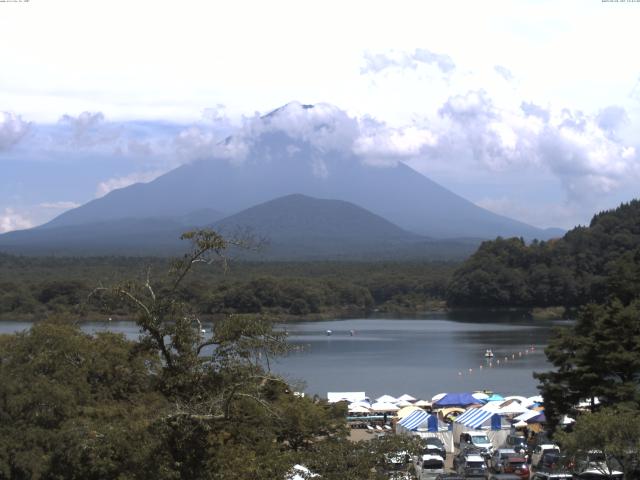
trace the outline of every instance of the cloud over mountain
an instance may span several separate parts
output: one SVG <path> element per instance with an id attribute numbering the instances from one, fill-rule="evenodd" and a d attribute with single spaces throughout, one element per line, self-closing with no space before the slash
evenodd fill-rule
<path id="1" fill-rule="evenodd" d="M 0 152 L 8 149 L 22 139 L 29 129 L 29 123 L 23 121 L 21 117 L 10 112 L 0 112 Z"/>

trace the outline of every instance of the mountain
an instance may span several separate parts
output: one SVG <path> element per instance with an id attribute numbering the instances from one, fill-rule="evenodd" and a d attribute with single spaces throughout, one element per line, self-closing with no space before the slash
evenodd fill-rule
<path id="1" fill-rule="evenodd" d="M 266 238 L 268 243 L 263 253 L 252 256 L 274 259 L 284 259 L 389 258 L 415 257 L 460 258 L 470 254 L 473 247 L 467 243 L 451 242 L 446 252 L 440 243 L 402 229 L 381 217 L 351 203 L 339 200 L 318 199 L 299 194 L 293 194 L 272 200 L 250 208 L 217 222 L 211 227 L 230 236 L 235 232 L 245 232 L 248 227 L 257 239 Z"/>
<path id="2" fill-rule="evenodd" d="M 211 209 L 201 209 L 182 216 L 170 217 L 109 219 L 81 224 L 47 228 L 40 227 L 27 230 L 15 231 L 0 235 L 0 250 L 8 253 L 45 255 L 172 255 L 184 251 L 185 245 L 179 239 L 182 232 L 211 223 L 223 217 L 221 213 Z"/>
<path id="3" fill-rule="evenodd" d="M 179 220 L 147 219 L 119 219 L 93 223 L 11 232 L 0 237 L 0 249 L 11 253 L 97 255 L 113 254 L 128 255 L 177 255 L 185 250 L 186 245 L 178 240 L 181 233 L 189 228 L 208 226 L 230 237 L 250 235 L 255 238 L 267 240 L 259 251 L 236 249 L 231 251 L 232 256 L 255 260 L 388 259 L 422 258 L 439 259 L 461 259 L 472 253 L 479 242 L 467 241 L 435 241 L 404 230 L 381 217 L 349 202 L 314 198 L 295 193 L 254 206 L 218 221 L 186 225 L 185 218 L 203 219 L 211 216 L 212 212 L 195 212 Z"/>
<path id="4" fill-rule="evenodd" d="M 493 238 L 497 236 L 547 239 L 555 234 L 485 210 L 441 186 L 401 162 L 373 165 L 368 157 L 353 153 L 352 144 L 343 138 L 350 129 L 348 122 L 336 122 L 325 105 L 320 109 L 310 105 L 290 104 L 254 121 L 252 127 L 221 143 L 212 157 L 179 167 L 146 184 L 137 184 L 111 192 L 107 195 L 64 213 L 40 229 L 108 221 L 125 218 L 149 218 L 182 216 L 202 208 L 214 208 L 229 215 L 276 198 L 300 192 L 311 197 L 338 199 L 356 204 L 409 231 L 434 238 Z"/>

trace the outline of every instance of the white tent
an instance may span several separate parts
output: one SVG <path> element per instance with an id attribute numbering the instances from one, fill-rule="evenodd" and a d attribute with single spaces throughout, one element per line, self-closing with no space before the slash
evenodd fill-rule
<path id="1" fill-rule="evenodd" d="M 376 399 L 376 402 L 395 403 L 397 403 L 399 399 L 396 398 L 386 394 Z"/>
<path id="2" fill-rule="evenodd" d="M 408 394 L 404 394 L 399 397 L 398 396 L 398 400 L 402 401 L 415 402 L 417 399 L 412 396 Z"/>
<path id="3" fill-rule="evenodd" d="M 511 396 L 505 397 L 503 401 L 506 402 L 512 400 L 514 400 L 522 404 L 527 402 L 527 398 L 522 396 L 512 395 L 514 396 Z"/>
<path id="4" fill-rule="evenodd" d="M 505 402 L 502 401 L 491 401 L 482 406 L 482 410 L 487 410 L 496 411 L 500 410 L 501 405 Z"/>
<path id="5" fill-rule="evenodd" d="M 500 408 L 497 413 L 509 415 L 510 414 L 521 414 L 530 410 L 517 402 L 512 402 L 505 406 Z M 541 412 L 536 412 L 537 414 Z"/>
<path id="6" fill-rule="evenodd" d="M 431 400 L 432 402 L 436 402 L 441 399 L 447 395 L 447 393 L 440 393 L 438 394 L 433 396 Z"/>
<path id="7" fill-rule="evenodd" d="M 413 404 L 419 407 L 430 407 L 432 406 L 432 402 L 425 400 L 418 400 Z"/>
<path id="8" fill-rule="evenodd" d="M 347 401 L 351 403 L 364 400 L 368 400 L 366 396 L 365 392 L 327 392 L 327 399 L 329 403 L 334 403 L 342 401 Z"/>
<path id="9" fill-rule="evenodd" d="M 471 395 L 475 398 L 480 401 L 483 401 L 490 397 L 490 396 L 483 392 L 475 392 Z"/>
<path id="10" fill-rule="evenodd" d="M 406 400 L 400 400 L 395 404 L 399 407 L 404 407 L 408 406 L 413 405 L 412 403 Z"/>
<path id="11" fill-rule="evenodd" d="M 375 403 L 371 405 L 371 410 L 377 412 L 394 412 L 399 410 L 399 407 L 393 403 L 387 402 L 375 402 Z"/>
<path id="12" fill-rule="evenodd" d="M 368 408 L 357 403 L 353 403 L 348 406 L 348 412 L 351 413 L 370 413 L 370 408 Z"/>

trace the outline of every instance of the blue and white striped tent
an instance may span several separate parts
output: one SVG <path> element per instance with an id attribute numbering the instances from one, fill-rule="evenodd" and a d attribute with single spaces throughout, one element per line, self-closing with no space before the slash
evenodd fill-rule
<path id="1" fill-rule="evenodd" d="M 435 423 L 435 431 L 437 431 L 437 416 L 431 415 L 423 410 L 417 410 L 412 412 L 404 418 L 399 421 L 398 424 L 408 430 L 416 430 L 420 425 L 424 425 L 425 423 L 430 427 Z"/>
<path id="2" fill-rule="evenodd" d="M 492 419 L 492 428 L 495 420 L 496 425 L 500 425 L 500 415 L 494 411 L 489 410 L 485 410 L 481 408 L 477 408 L 475 409 L 469 409 L 455 419 L 455 423 L 461 424 L 470 429 L 476 429 L 485 423 L 490 418 L 495 415 L 497 416 Z"/>

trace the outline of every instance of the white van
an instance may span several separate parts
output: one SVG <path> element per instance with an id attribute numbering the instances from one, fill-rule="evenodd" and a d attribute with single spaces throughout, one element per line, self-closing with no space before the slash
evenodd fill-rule
<path id="1" fill-rule="evenodd" d="M 444 460 L 441 456 L 435 455 L 425 454 L 415 458 L 415 465 L 414 465 L 416 477 L 420 480 L 432 480 L 439 475 L 444 473 Z"/>

